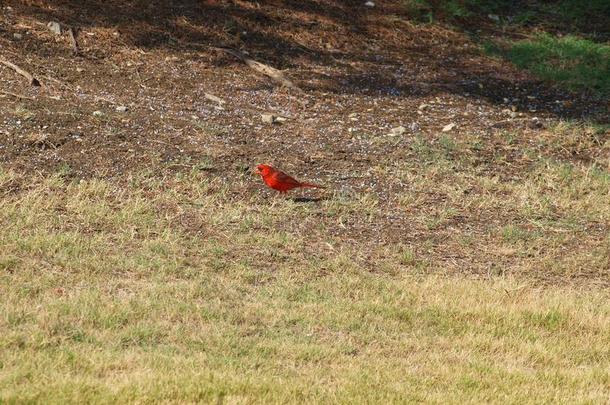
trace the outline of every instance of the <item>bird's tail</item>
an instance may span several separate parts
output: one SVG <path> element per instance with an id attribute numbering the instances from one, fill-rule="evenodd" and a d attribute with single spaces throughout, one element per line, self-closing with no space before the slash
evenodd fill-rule
<path id="1" fill-rule="evenodd" d="M 310 183 L 300 183 L 300 187 L 307 188 L 326 188 L 323 186 Z"/>

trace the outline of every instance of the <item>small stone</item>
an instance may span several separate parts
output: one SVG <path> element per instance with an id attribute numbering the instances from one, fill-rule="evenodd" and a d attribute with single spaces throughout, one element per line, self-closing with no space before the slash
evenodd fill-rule
<path id="1" fill-rule="evenodd" d="M 118 106 L 114 109 L 118 112 L 119 112 L 123 113 L 128 111 L 128 107 L 126 106 L 120 105 L 122 106 Z"/>
<path id="2" fill-rule="evenodd" d="M 500 17 L 498 15 L 492 14 L 488 14 L 488 18 L 496 22 L 499 22 L 500 21 Z"/>
<path id="3" fill-rule="evenodd" d="M 505 109 L 501 111 L 503 112 L 502 113 L 511 117 L 512 118 L 516 118 L 518 114 L 513 110 L 509 109 Z"/>
<path id="4" fill-rule="evenodd" d="M 428 104 L 421 104 L 420 106 L 419 104 L 418 110 L 422 111 L 425 110 L 425 109 L 430 107 L 430 105 Z"/>
<path id="5" fill-rule="evenodd" d="M 272 124 L 276 121 L 276 117 L 272 114 L 261 114 L 261 118 L 263 123 Z"/>
<path id="6" fill-rule="evenodd" d="M 86 69 L 79 67 L 75 69 L 77 70 L 76 71 L 79 73 L 85 72 L 83 71 Z"/>
<path id="7" fill-rule="evenodd" d="M 544 125 L 540 120 L 538 117 L 533 117 L 528 125 L 529 128 L 536 129 L 543 128 L 544 126 Z"/>
<path id="8" fill-rule="evenodd" d="M 398 136 L 403 134 L 406 132 L 406 128 L 403 126 L 397 126 L 399 127 L 392 128 L 389 135 L 391 135 Z"/>
<path id="9" fill-rule="evenodd" d="M 455 123 L 451 123 L 443 127 L 442 132 L 448 132 L 454 129 L 456 125 Z"/>
<path id="10" fill-rule="evenodd" d="M 369 8 L 375 7 L 375 3 L 372 1 L 368 1 L 363 4 L 367 7 L 371 7 Z"/>
<path id="11" fill-rule="evenodd" d="M 14 33 L 13 36 L 15 39 L 20 40 L 24 37 L 23 36 L 21 33 Z"/>
<path id="12" fill-rule="evenodd" d="M 48 29 L 52 32 L 58 35 L 61 34 L 61 26 L 58 22 L 52 21 L 47 24 Z"/>
<path id="13" fill-rule="evenodd" d="M 409 128 L 412 132 L 416 132 L 420 130 L 420 125 L 416 122 L 414 122 L 410 124 Z"/>
<path id="14" fill-rule="evenodd" d="M 96 117 L 101 117 L 105 114 L 102 111 L 98 110 L 95 111 L 91 114 Z"/>

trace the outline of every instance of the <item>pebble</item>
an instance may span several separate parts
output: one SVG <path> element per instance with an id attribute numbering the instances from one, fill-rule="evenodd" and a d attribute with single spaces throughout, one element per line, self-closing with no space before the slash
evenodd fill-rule
<path id="1" fill-rule="evenodd" d="M 367 7 L 375 7 L 375 3 L 372 1 L 368 1 L 363 4 Z"/>
<path id="2" fill-rule="evenodd" d="M 24 37 L 23 36 L 21 33 L 14 33 L 13 36 L 15 39 L 20 40 Z"/>
<path id="3" fill-rule="evenodd" d="M 272 114 L 261 114 L 261 118 L 263 123 L 272 124 L 276 121 L 276 117 Z"/>
<path id="4" fill-rule="evenodd" d="M 501 111 L 503 112 L 502 113 L 511 117 L 512 118 L 516 118 L 518 114 L 513 110 L 509 109 L 505 109 Z"/>
<path id="5" fill-rule="evenodd" d="M 392 128 L 390 131 L 390 135 L 392 135 L 396 136 L 404 134 L 406 132 L 406 128 L 403 126 L 397 126 L 399 127 Z"/>
<path id="6" fill-rule="evenodd" d="M 122 106 L 118 106 L 115 108 L 117 112 L 121 112 L 123 113 L 128 111 L 128 107 L 126 106 L 120 105 Z"/>
<path id="7" fill-rule="evenodd" d="M 48 29 L 52 32 L 58 35 L 61 34 L 61 26 L 58 22 L 52 21 L 47 24 Z"/>
<path id="8" fill-rule="evenodd" d="M 92 115 L 97 117 L 101 117 L 105 114 L 102 111 L 98 110 L 97 110 L 93 112 Z"/>
<path id="9" fill-rule="evenodd" d="M 448 132 L 455 128 L 456 124 L 454 123 L 450 123 L 443 127 L 442 132 Z"/>

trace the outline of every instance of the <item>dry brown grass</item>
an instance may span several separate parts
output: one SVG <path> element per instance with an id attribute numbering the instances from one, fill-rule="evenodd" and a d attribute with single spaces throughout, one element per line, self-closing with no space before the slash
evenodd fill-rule
<path id="1" fill-rule="evenodd" d="M 603 402 L 608 397 L 610 308 L 607 291 L 593 283 L 542 287 L 536 278 L 491 275 L 485 279 L 440 274 L 433 244 L 377 246 L 354 244 L 328 232 L 329 221 L 354 222 L 354 217 L 380 215 L 374 199 L 364 196 L 351 199 L 337 196 L 318 205 L 298 204 L 289 200 L 235 195 L 232 191 L 253 180 L 246 176 L 229 186 L 208 179 L 196 172 L 160 180 L 149 176 L 134 177 L 126 185 L 104 180 L 67 181 L 60 175 L 36 178 L 3 172 L 0 182 L 2 193 L 0 249 L 0 400 L 7 402 L 212 402 L 419 402 Z M 529 271 L 557 256 L 570 275 L 581 267 L 559 253 L 573 238 L 553 229 L 576 226 L 555 222 L 530 228 L 499 224 L 484 239 L 448 238 L 447 244 L 480 256 L 493 247 L 498 255 L 515 256 Z M 557 207 L 574 210 L 576 224 L 592 215 L 607 219 L 608 211 L 588 200 L 596 195 L 557 190 Z M 446 207 L 422 212 L 408 199 L 415 220 L 440 227 L 479 199 L 448 200 Z M 517 209 L 514 215 L 525 215 L 516 201 L 531 202 L 544 184 L 545 190 L 559 172 L 547 165 L 543 180 L 501 187 Z M 578 247 L 589 266 L 602 266 L 604 252 Z M 570 182 L 575 189 L 603 190 L 593 176 Z M 603 243 L 581 233 L 579 245 Z M 479 203 L 501 209 L 496 200 Z M 500 186 L 489 180 L 487 191 Z M 422 171 L 420 180 L 433 174 Z"/>

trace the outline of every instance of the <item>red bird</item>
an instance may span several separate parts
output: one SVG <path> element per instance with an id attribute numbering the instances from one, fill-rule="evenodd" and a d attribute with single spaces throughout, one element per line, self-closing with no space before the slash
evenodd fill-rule
<path id="1" fill-rule="evenodd" d="M 281 194 L 295 188 L 325 188 L 321 186 L 304 182 L 300 182 L 283 172 L 265 164 L 261 164 L 257 166 L 257 174 L 261 175 L 264 182 L 271 188 L 280 191 Z"/>

